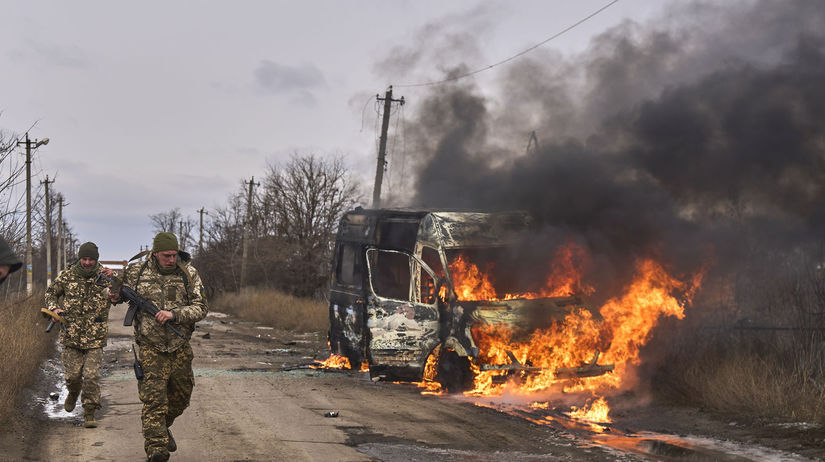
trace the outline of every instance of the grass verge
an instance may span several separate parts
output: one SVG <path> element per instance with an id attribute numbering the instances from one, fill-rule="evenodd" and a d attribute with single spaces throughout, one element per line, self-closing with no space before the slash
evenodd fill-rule
<path id="1" fill-rule="evenodd" d="M 670 364 L 657 379 L 665 397 L 685 404 L 719 412 L 778 420 L 786 420 L 825 424 L 825 364 L 821 344 L 802 341 L 794 342 L 794 347 L 785 349 L 754 347 L 753 342 L 721 341 L 712 345 L 697 354 L 680 354 L 670 359 Z"/>
<path id="2" fill-rule="evenodd" d="M 326 303 L 310 299 L 296 297 L 271 289 L 247 288 L 238 293 L 226 293 L 219 296 L 210 304 L 210 309 L 234 315 L 244 319 L 287 330 L 326 333 L 329 327 L 329 312 Z"/>
<path id="3" fill-rule="evenodd" d="M 19 395 L 37 376 L 37 370 L 46 358 L 55 348 L 57 333 L 53 330 L 50 335 L 43 332 L 47 323 L 39 312 L 43 304 L 43 293 L 39 292 L 29 297 L 0 304 L 0 343 L 0 375 L 3 385 L 0 389 L 0 422 L 4 422 L 16 413 L 14 405 Z"/>

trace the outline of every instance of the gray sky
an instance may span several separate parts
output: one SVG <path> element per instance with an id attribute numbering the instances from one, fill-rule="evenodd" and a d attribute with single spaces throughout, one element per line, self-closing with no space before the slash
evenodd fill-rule
<path id="1" fill-rule="evenodd" d="M 414 111 L 418 88 L 402 88 L 398 85 L 441 79 L 444 61 L 465 60 L 471 70 L 495 63 L 540 42 L 607 4 L 609 0 L 581 0 L 574 2 L 520 1 L 308 1 L 304 2 L 264 1 L 221 2 L 2 1 L 4 24 L 0 31 L 0 130 L 21 134 L 34 124 L 30 137 L 52 140 L 38 150 L 34 167 L 57 179 L 54 187 L 71 203 L 64 212 L 82 241 L 94 241 L 101 247 L 101 259 L 127 259 L 153 238 L 149 215 L 179 207 L 185 215 L 196 216 L 196 209 L 222 206 L 249 176 L 262 177 L 267 163 L 285 162 L 291 154 L 345 155 L 348 166 L 364 179 L 368 198 L 375 166 L 377 128 L 373 97 L 392 83 Z M 586 49 L 590 37 L 628 18 L 641 23 L 660 12 L 663 2 L 651 0 L 622 0 L 574 30 L 541 47 L 569 55 Z M 475 56 L 450 56 L 449 50 L 428 49 L 434 42 L 429 34 L 471 36 L 478 43 Z M 393 50 L 421 50 L 412 72 L 394 75 Z M 478 79 L 491 78 L 500 68 L 480 74 Z"/>

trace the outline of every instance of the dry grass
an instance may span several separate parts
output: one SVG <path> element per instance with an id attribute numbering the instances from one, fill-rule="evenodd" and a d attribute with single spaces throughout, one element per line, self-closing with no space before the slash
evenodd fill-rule
<path id="1" fill-rule="evenodd" d="M 0 304 L 0 376 L 3 385 L 0 389 L 0 422 L 6 421 L 14 412 L 14 404 L 19 395 L 37 376 L 37 370 L 46 358 L 54 349 L 57 333 L 44 334 L 46 323 L 39 311 L 43 304 L 43 292 L 21 300 L 11 301 Z"/>
<path id="2" fill-rule="evenodd" d="M 666 372 L 666 393 L 668 398 L 675 398 L 686 404 L 716 411 L 772 419 L 825 423 L 825 378 L 823 374 L 822 354 L 815 348 L 786 352 L 754 350 L 745 344 L 728 344 L 712 349 L 697 357 L 682 356 L 680 360 L 673 362 Z"/>
<path id="3" fill-rule="evenodd" d="M 319 332 L 326 333 L 329 326 L 329 312 L 326 303 L 308 299 L 291 296 L 273 289 L 261 289 L 247 288 L 238 293 L 227 293 L 220 296 L 210 304 L 210 309 L 228 313 L 247 320 L 259 322 L 266 325 L 282 329 L 306 332 Z"/>

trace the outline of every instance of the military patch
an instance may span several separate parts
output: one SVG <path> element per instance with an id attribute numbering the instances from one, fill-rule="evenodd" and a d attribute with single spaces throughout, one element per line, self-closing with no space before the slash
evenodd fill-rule
<path id="1" fill-rule="evenodd" d="M 176 299 L 176 287 L 174 286 L 171 286 L 167 287 L 166 299 L 169 301 L 175 301 Z"/>

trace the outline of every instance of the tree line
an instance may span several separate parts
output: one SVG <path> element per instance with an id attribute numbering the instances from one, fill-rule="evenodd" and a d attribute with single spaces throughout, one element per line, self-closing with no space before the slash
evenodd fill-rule
<path id="1" fill-rule="evenodd" d="M 355 207 L 363 198 L 361 187 L 345 166 L 342 157 L 326 158 L 313 154 L 301 155 L 295 154 L 284 164 L 269 164 L 257 182 L 242 181 L 237 191 L 231 194 L 224 205 L 203 213 L 203 226 L 200 215 L 185 215 L 177 208 L 149 216 L 155 232 L 167 231 L 178 235 L 182 248 L 193 255 L 193 260 L 211 294 L 237 290 L 247 286 L 275 288 L 296 296 L 307 297 L 322 297 L 326 291 L 332 249 L 339 219 L 343 213 Z M 246 268 L 244 272 L 244 239 L 248 234 Z"/>

